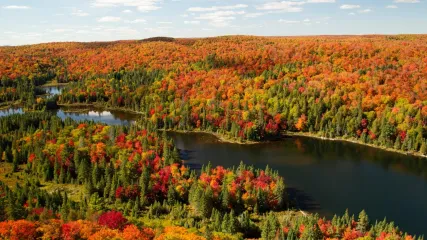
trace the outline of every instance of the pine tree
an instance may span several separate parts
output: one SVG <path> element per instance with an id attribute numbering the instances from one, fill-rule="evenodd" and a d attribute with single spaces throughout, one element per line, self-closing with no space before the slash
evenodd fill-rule
<path id="1" fill-rule="evenodd" d="M 310 218 L 304 230 L 304 231 L 301 236 L 301 239 L 323 239 L 323 235 L 317 223 L 317 221 L 318 217 L 315 217 L 311 219 Z"/>
<path id="2" fill-rule="evenodd" d="M 427 145 L 426 141 L 422 141 L 420 149 L 420 154 L 422 155 L 426 155 L 427 153 Z"/>
<path id="3" fill-rule="evenodd" d="M 290 228 L 288 233 L 287 236 L 286 240 L 296 240 L 298 239 L 297 234 L 298 234 L 297 231 L 296 231 L 292 228 Z"/>
<path id="4" fill-rule="evenodd" d="M 221 231 L 224 232 L 228 232 L 229 228 L 229 216 L 228 214 L 224 214 L 224 215 L 221 226 Z"/>
<path id="5" fill-rule="evenodd" d="M 92 169 L 92 174 L 91 172 L 92 178 L 92 184 L 96 187 L 98 183 L 100 173 L 98 165 L 98 163 L 95 163 Z"/>
<path id="6" fill-rule="evenodd" d="M 368 230 L 369 223 L 369 219 L 368 216 L 364 210 L 362 210 L 359 215 L 356 229 L 361 232 L 364 233 Z"/>
<path id="7" fill-rule="evenodd" d="M 18 172 L 19 168 L 19 164 L 18 155 L 16 151 L 13 151 L 13 166 L 12 171 L 14 172 Z"/>
<path id="8" fill-rule="evenodd" d="M 54 180 L 57 184 L 59 182 L 58 173 L 60 171 L 59 167 L 60 169 L 59 163 L 56 159 L 54 165 Z"/>
<path id="9" fill-rule="evenodd" d="M 238 219 L 240 227 L 244 232 L 248 231 L 250 228 L 251 222 L 250 217 L 248 211 L 243 212 L 241 215 L 240 215 Z"/>
<path id="10" fill-rule="evenodd" d="M 175 204 L 176 200 L 177 200 L 176 197 L 176 193 L 172 183 L 170 181 L 167 194 L 167 201 L 169 205 L 171 205 Z"/>
<path id="11" fill-rule="evenodd" d="M 60 213 L 61 217 L 62 220 L 66 222 L 68 219 L 69 210 L 68 199 L 67 193 L 65 192 L 63 197 L 61 209 Z"/>
<path id="12" fill-rule="evenodd" d="M 224 210 L 227 210 L 229 207 L 230 202 L 230 198 L 227 186 L 225 182 L 222 184 L 221 195 L 221 205 Z"/>
<path id="13" fill-rule="evenodd" d="M 206 237 L 206 240 L 212 240 L 213 236 L 211 229 L 209 225 L 206 225 L 204 234 L 203 235 L 205 239 Z"/>
<path id="14" fill-rule="evenodd" d="M 173 160 L 171 163 L 171 160 L 169 152 L 169 145 L 167 139 L 168 138 L 164 138 L 163 151 L 163 155 L 165 166 L 167 166 L 173 163 Z M 165 134 L 165 131 L 164 132 Z"/>
<path id="15" fill-rule="evenodd" d="M 81 159 L 78 170 L 78 180 L 80 183 L 84 183 L 90 176 L 91 171 L 90 167 L 90 163 L 88 163 L 88 160 L 83 158 L 84 159 Z"/>
<path id="16" fill-rule="evenodd" d="M 280 209 L 284 206 L 285 198 L 285 185 L 283 180 L 284 179 L 280 177 L 278 181 L 277 182 L 276 188 L 274 189 L 274 193 L 278 201 L 278 208 Z"/>
<path id="17" fill-rule="evenodd" d="M 228 232 L 232 234 L 235 234 L 238 230 L 238 223 L 237 219 L 236 219 L 234 214 L 234 210 L 231 210 L 229 216 L 229 225 Z"/>
<path id="18" fill-rule="evenodd" d="M 276 235 L 278 227 L 280 226 L 276 216 L 275 217 L 274 213 L 270 212 L 266 217 L 262 225 L 261 232 L 262 230 L 261 235 L 264 240 L 271 240 L 276 238 Z"/>
<path id="19" fill-rule="evenodd" d="M 64 169 L 63 167 L 60 167 L 60 170 L 59 179 L 58 179 L 61 184 L 65 183 L 65 178 L 66 178 L 65 174 Z"/>
<path id="20" fill-rule="evenodd" d="M 26 216 L 26 211 L 22 204 L 20 204 L 18 200 L 15 198 L 13 193 L 11 194 L 9 194 L 7 202 L 6 211 L 8 218 L 8 219 L 13 220 L 24 219 Z"/>

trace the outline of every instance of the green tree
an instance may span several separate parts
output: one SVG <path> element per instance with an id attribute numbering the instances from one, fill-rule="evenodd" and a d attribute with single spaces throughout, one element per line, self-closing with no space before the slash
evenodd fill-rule
<path id="1" fill-rule="evenodd" d="M 280 226 L 280 225 L 276 216 L 273 212 L 270 212 L 266 217 L 263 222 L 261 230 L 261 233 L 262 239 L 267 240 L 271 240 L 276 238 L 278 232 L 277 231 Z"/>
<path id="2" fill-rule="evenodd" d="M 366 210 L 363 210 L 359 213 L 358 220 L 356 228 L 357 230 L 363 233 L 367 232 L 369 225 L 369 220 L 368 216 L 365 211 Z"/>

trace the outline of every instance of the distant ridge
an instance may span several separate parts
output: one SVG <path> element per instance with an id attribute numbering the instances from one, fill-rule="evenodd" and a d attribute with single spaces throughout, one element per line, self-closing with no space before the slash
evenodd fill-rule
<path id="1" fill-rule="evenodd" d="M 144 42 L 174 42 L 175 40 L 175 38 L 169 37 L 153 37 L 151 38 L 147 38 L 140 41 Z"/>

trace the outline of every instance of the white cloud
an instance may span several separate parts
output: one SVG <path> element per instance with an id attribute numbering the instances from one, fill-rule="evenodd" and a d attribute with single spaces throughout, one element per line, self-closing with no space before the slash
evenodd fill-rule
<path id="1" fill-rule="evenodd" d="M 244 15 L 244 17 L 249 18 L 254 18 L 265 15 L 265 13 L 248 13 Z"/>
<path id="2" fill-rule="evenodd" d="M 43 36 L 43 34 L 35 32 L 28 32 L 30 33 L 26 33 L 22 36 L 33 38 L 35 37 L 39 37 Z"/>
<path id="3" fill-rule="evenodd" d="M 369 13 L 373 11 L 370 9 L 365 9 L 358 12 L 361 13 Z"/>
<path id="4" fill-rule="evenodd" d="M 106 16 L 101 18 L 100 19 L 99 17 L 98 22 L 117 22 L 121 21 L 121 18 L 120 17 Z"/>
<path id="5" fill-rule="evenodd" d="M 289 20 L 281 19 L 277 22 L 281 23 L 288 24 L 290 25 L 293 24 L 299 24 L 301 23 L 305 25 L 311 25 L 312 23 L 311 19 L 305 18 L 307 19 L 301 20 L 303 21 L 297 20 Z M 316 22 L 319 23 L 320 23 L 320 21 Z"/>
<path id="6" fill-rule="evenodd" d="M 146 12 L 156 10 L 161 8 L 161 7 L 157 5 L 162 1 L 160 0 L 93 0 L 95 1 L 91 4 L 95 7 L 118 7 L 122 6 L 129 7 L 136 7 L 139 11 Z"/>
<path id="7" fill-rule="evenodd" d="M 158 22 L 155 23 L 159 24 L 172 24 L 172 22 L 158 21 Z"/>
<path id="8" fill-rule="evenodd" d="M 353 12 L 352 13 L 351 11 L 348 15 L 353 16 L 357 14 Z"/>
<path id="9" fill-rule="evenodd" d="M 184 21 L 184 25 L 185 24 L 197 25 L 200 24 L 200 21 Z"/>
<path id="10" fill-rule="evenodd" d="M 206 8 L 202 7 L 192 7 L 187 10 L 187 11 L 194 12 L 206 12 L 211 11 L 228 10 L 232 10 L 236 9 L 247 8 L 248 6 L 249 5 L 241 4 L 236 4 L 238 5 L 222 6 L 215 6 Z"/>
<path id="11" fill-rule="evenodd" d="M 300 21 L 292 20 L 288 20 L 280 19 L 279 21 L 280 23 L 289 24 L 296 24 L 302 22 Z"/>
<path id="12" fill-rule="evenodd" d="M 74 31 L 74 29 L 68 28 L 59 28 L 55 29 L 47 29 L 46 31 L 50 33 L 64 33 Z"/>
<path id="13" fill-rule="evenodd" d="M 391 9 L 395 9 L 399 8 L 395 5 L 389 5 L 387 6 L 386 7 L 386 8 Z"/>
<path id="14" fill-rule="evenodd" d="M 75 32 L 78 34 L 86 34 L 91 33 L 87 30 L 79 30 Z"/>
<path id="15" fill-rule="evenodd" d="M 256 9 L 261 10 L 269 10 L 285 12 L 300 12 L 304 9 L 301 6 L 305 4 L 305 2 L 285 1 L 281 1 L 283 2 L 272 2 L 266 3 L 260 6 L 256 6 Z"/>
<path id="16" fill-rule="evenodd" d="M 209 24 L 216 27 L 224 27 L 229 26 L 230 22 L 230 21 L 234 20 L 236 15 L 244 15 L 246 11 L 215 11 L 217 12 L 204 13 L 197 17 L 195 17 L 195 19 L 200 20 L 205 20 L 209 21 Z"/>
<path id="17" fill-rule="evenodd" d="M 133 36 L 139 34 L 139 32 L 138 31 L 131 28 L 125 27 L 120 27 L 116 28 L 109 28 L 102 30 L 108 33 L 112 33 L 121 36 Z"/>
<path id="18" fill-rule="evenodd" d="M 313 4 L 320 3 L 334 3 L 337 1 L 335 0 L 308 0 L 302 1 L 292 0 L 288 0 L 286 1 L 280 1 L 268 2 L 258 6 L 256 6 L 256 9 L 261 10 L 267 10 L 281 12 L 300 12 L 304 9 L 301 7 L 305 4 L 310 4 L 315 3 Z"/>
<path id="19" fill-rule="evenodd" d="M 393 2 L 398 3 L 418 3 L 421 1 L 417 0 L 396 0 Z"/>
<path id="20" fill-rule="evenodd" d="M 14 9 L 21 10 L 30 9 L 30 8 L 29 6 L 15 5 L 8 5 L 10 6 L 5 6 L 2 8 L 7 9 Z"/>
<path id="21" fill-rule="evenodd" d="M 360 5 L 344 5 L 340 6 L 340 8 L 345 10 L 350 9 L 355 9 L 360 8 Z"/>
<path id="22" fill-rule="evenodd" d="M 127 13 L 125 14 L 132 13 L 132 11 L 128 9 L 124 10 L 123 9 L 122 13 Z"/>
<path id="23" fill-rule="evenodd" d="M 335 0 L 309 0 L 306 2 L 311 3 L 334 3 L 337 1 Z"/>
<path id="24" fill-rule="evenodd" d="M 89 14 L 81 10 L 72 10 L 74 11 L 70 14 L 75 16 L 82 17 L 89 16 Z"/>
<path id="25" fill-rule="evenodd" d="M 146 20 L 144 19 L 136 19 L 134 20 L 126 20 L 125 23 L 129 23 L 133 24 L 140 23 L 146 23 Z"/>

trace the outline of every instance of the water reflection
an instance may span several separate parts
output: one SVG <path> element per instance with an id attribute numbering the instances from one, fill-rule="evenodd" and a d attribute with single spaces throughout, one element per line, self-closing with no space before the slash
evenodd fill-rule
<path id="1" fill-rule="evenodd" d="M 197 169 L 210 162 L 214 165 L 222 165 L 228 167 L 237 166 L 241 161 L 259 168 L 264 168 L 267 164 L 278 171 L 285 179 L 291 199 L 297 199 L 300 207 L 309 211 L 313 211 L 329 217 L 336 213 L 341 215 L 347 207 L 351 212 L 356 214 L 363 209 L 367 210 L 372 220 L 387 218 L 396 222 L 403 230 L 418 234 L 426 234 L 427 210 L 427 163 L 426 159 L 393 153 L 361 145 L 345 142 L 321 140 L 303 137 L 286 138 L 281 141 L 251 145 L 245 145 L 222 143 L 213 135 L 198 133 L 183 134 L 170 132 L 187 165 Z M 55 112 L 62 119 L 69 117 L 75 120 L 91 120 L 108 124 L 130 125 L 141 116 L 121 111 L 107 111 L 100 109 L 64 109 Z M 14 109 L 0 110 L 0 117 L 16 113 L 21 114 L 23 109 Z"/>
<path id="2" fill-rule="evenodd" d="M 47 94 L 52 95 L 56 95 L 61 94 L 62 90 L 66 87 L 64 86 L 50 86 L 46 87 L 42 87 L 46 92 Z"/>
<path id="3" fill-rule="evenodd" d="M 77 121 L 90 120 L 107 124 L 114 125 L 129 125 L 134 124 L 139 117 L 139 115 L 125 112 L 121 111 L 107 111 L 100 109 L 92 109 L 70 108 L 66 108 L 62 109 L 53 111 L 56 115 L 62 119 L 66 119 L 68 117 L 72 119 Z M 20 114 L 24 113 L 24 109 L 20 108 L 10 109 L 6 109 L 0 110 L 0 117 L 9 115 L 14 114 Z"/>
<path id="4" fill-rule="evenodd" d="M 4 109 L 0 110 L 0 117 L 6 116 L 14 114 L 21 114 L 23 113 L 23 109 L 21 108 L 10 108 L 8 109 Z"/>
<path id="5" fill-rule="evenodd" d="M 224 143 L 219 142 L 214 136 L 205 134 L 194 134 L 170 133 L 179 149 L 185 151 L 189 164 L 197 164 L 202 165 L 210 162 L 214 165 L 223 165 L 229 167 L 238 165 L 241 161 L 259 168 L 264 168 L 267 164 L 278 171 L 285 179 L 291 199 L 297 199 L 300 207 L 309 211 L 318 212 L 322 215 L 332 217 L 334 213 L 341 214 L 348 208 L 351 213 L 357 214 L 363 209 L 367 210 L 373 220 L 387 218 L 396 222 L 403 230 L 418 234 L 426 233 L 425 225 L 427 218 L 427 163 L 425 159 L 398 154 L 352 143 L 321 140 L 303 137 L 288 138 L 283 141 L 250 145 L 243 145 Z"/>

